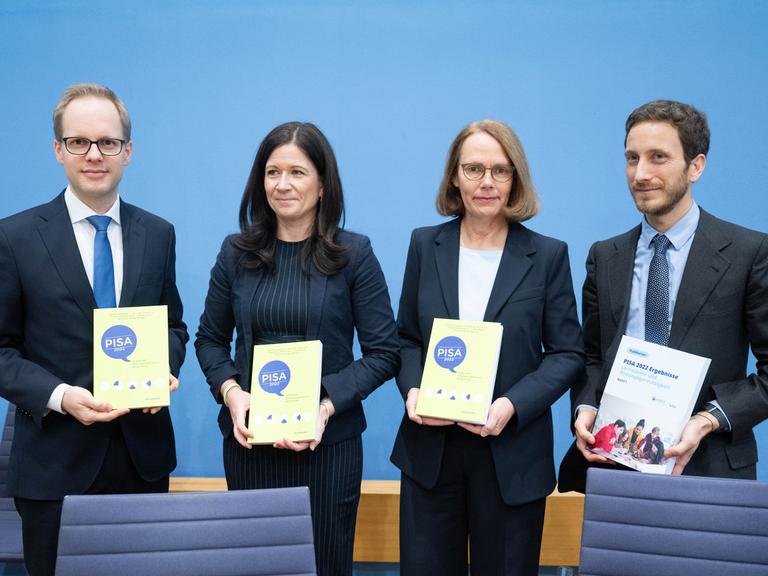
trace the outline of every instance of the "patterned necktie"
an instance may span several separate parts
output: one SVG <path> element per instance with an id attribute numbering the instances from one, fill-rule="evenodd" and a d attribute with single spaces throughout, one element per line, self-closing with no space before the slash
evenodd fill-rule
<path id="1" fill-rule="evenodd" d="M 96 228 L 94 243 L 93 293 L 98 308 L 111 308 L 116 307 L 116 302 L 114 278 L 114 269 L 111 248 L 107 234 L 108 225 L 112 220 L 110 216 L 91 216 L 86 219 Z"/>
<path id="2" fill-rule="evenodd" d="M 665 252 L 670 245 L 669 239 L 664 234 L 657 234 L 652 241 L 655 251 L 650 264 L 646 296 L 645 325 L 645 340 L 651 342 L 666 346 L 669 339 L 669 268 Z"/>

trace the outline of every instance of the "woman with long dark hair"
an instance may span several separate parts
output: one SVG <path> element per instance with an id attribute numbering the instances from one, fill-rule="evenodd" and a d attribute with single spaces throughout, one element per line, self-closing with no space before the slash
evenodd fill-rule
<path id="1" fill-rule="evenodd" d="M 340 229 L 344 201 L 334 152 L 324 135 L 313 124 L 293 122 L 279 125 L 266 136 L 257 153 L 240 206 L 240 232 L 225 239 L 211 274 L 210 285 L 195 344 L 198 359 L 216 401 L 223 404 L 218 418 L 223 440 L 224 467 L 229 489 L 269 488 L 306 485 L 310 488 L 318 575 L 351 575 L 355 524 L 362 472 L 361 434 L 366 426 L 361 401 L 394 374 L 399 366 L 399 344 L 385 279 L 367 237 Z M 322 378 L 316 437 L 309 442 L 279 441 L 272 445 L 249 445 L 246 417 L 249 408 L 253 345 L 316 340 L 322 341 Z M 353 335 L 356 330 L 363 357 L 355 360 L 352 350 Z M 229 351 L 234 329 L 236 333 L 234 362 Z"/>

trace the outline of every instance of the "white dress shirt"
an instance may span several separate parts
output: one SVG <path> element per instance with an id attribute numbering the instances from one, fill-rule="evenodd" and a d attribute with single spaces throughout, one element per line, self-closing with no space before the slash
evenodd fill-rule
<path id="1" fill-rule="evenodd" d="M 650 266 L 655 250 L 652 240 L 659 232 L 652 227 L 644 217 L 641 227 L 641 231 L 636 248 L 627 324 L 625 334 L 641 340 L 645 340 L 645 316 L 646 296 Z M 664 234 L 670 241 L 670 245 L 665 254 L 669 272 L 669 291 L 668 324 L 671 326 L 674 309 L 684 270 L 699 220 L 700 212 L 698 205 L 694 202 L 686 214 Z"/>
<path id="2" fill-rule="evenodd" d="M 64 194 L 65 203 L 69 214 L 77 244 L 89 284 L 93 287 L 94 265 L 94 244 L 96 229 L 87 219 L 87 217 L 99 214 L 82 202 L 71 190 L 68 186 Z M 120 200 L 119 195 L 111 208 L 104 214 L 112 219 L 108 227 L 107 234 L 110 243 L 113 261 L 116 301 L 119 305 L 122 290 L 123 270 L 123 249 L 122 230 L 120 220 Z M 61 404 L 64 393 L 70 386 L 63 382 L 55 388 L 48 401 L 47 408 L 64 414 Z"/>
<path id="3" fill-rule="evenodd" d="M 480 250 L 460 246 L 459 261 L 459 280 L 458 284 L 459 308 L 459 320 L 483 321 L 485 313 L 502 255 L 502 250 Z"/>

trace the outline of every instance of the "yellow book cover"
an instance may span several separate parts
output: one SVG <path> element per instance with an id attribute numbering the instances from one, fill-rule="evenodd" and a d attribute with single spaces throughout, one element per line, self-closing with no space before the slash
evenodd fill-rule
<path id="1" fill-rule="evenodd" d="M 155 306 L 94 309 L 94 352 L 93 393 L 96 398 L 110 403 L 115 408 L 139 408 L 170 405 L 169 380 L 169 369 L 168 318 L 167 305 Z"/>
<path id="2" fill-rule="evenodd" d="M 258 345 L 254 346 L 249 424 L 252 435 L 247 442 L 255 444 L 271 444 L 284 438 L 296 441 L 308 441 L 314 438 L 318 411 L 321 382 L 322 343 L 318 340 L 304 342 Z"/>
<path id="3" fill-rule="evenodd" d="M 493 392 L 503 331 L 503 327 L 500 323 L 452 320 L 436 318 L 433 323 L 428 352 L 424 367 L 416 411 L 420 415 L 478 424 L 485 424 Z"/>

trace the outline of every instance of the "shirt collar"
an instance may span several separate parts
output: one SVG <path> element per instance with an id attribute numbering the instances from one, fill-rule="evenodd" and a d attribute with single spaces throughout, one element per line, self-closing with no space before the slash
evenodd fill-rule
<path id="1" fill-rule="evenodd" d="M 75 223 L 84 220 L 89 216 L 98 215 L 95 211 L 82 202 L 72 191 L 68 185 L 64 194 L 65 203 L 70 217 L 71 223 Z M 119 194 L 112 206 L 104 215 L 111 217 L 113 221 L 120 225 L 120 198 Z"/>
<path id="2" fill-rule="evenodd" d="M 672 246 L 677 251 L 688 242 L 695 232 L 698 225 L 700 214 L 700 209 L 694 200 L 691 207 L 686 214 L 671 227 L 664 235 L 669 239 Z M 650 247 L 652 239 L 661 232 L 655 230 L 643 217 L 640 242 L 643 246 Z"/>

